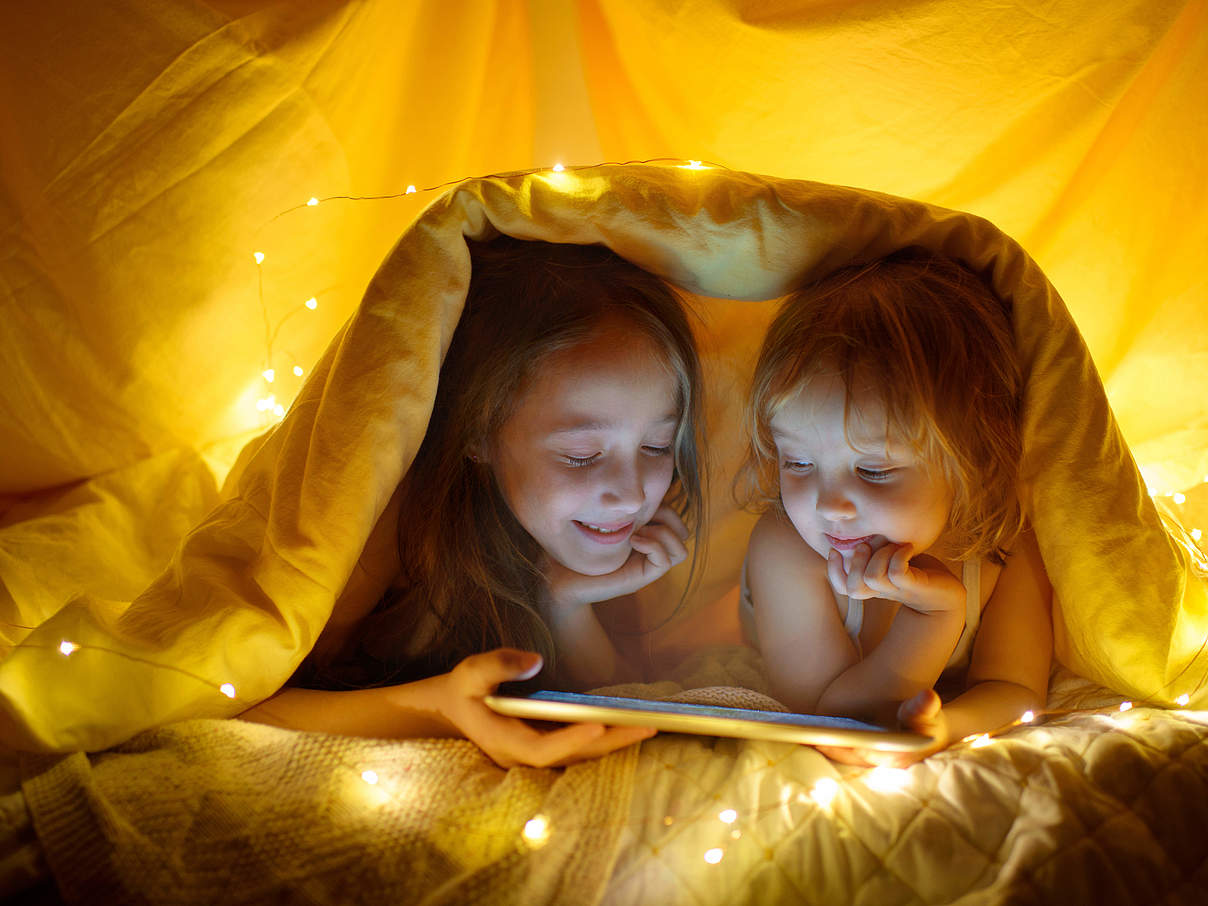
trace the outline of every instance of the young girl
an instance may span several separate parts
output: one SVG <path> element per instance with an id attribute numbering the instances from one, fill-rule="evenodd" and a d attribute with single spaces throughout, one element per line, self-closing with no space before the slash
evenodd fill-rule
<path id="1" fill-rule="evenodd" d="M 1007 307 L 970 272 L 949 259 L 907 250 L 865 266 L 848 267 L 787 299 L 768 332 L 757 364 L 749 409 L 753 435 L 748 466 L 767 510 L 754 528 L 744 569 L 743 618 L 762 652 L 776 696 L 795 710 L 854 716 L 900 724 L 935 737 L 934 751 L 969 735 L 998 728 L 1045 703 L 1052 647 L 1051 588 L 1033 535 L 1021 511 L 1019 493 L 1021 380 Z M 933 688 L 944 672 L 963 680 L 964 692 L 944 705 Z"/>
<path id="2" fill-rule="evenodd" d="M 694 341 L 682 303 L 661 281 L 603 248 L 501 239 L 472 246 L 471 280 L 465 307 L 441 370 L 435 403 L 425 438 L 390 506 L 397 511 L 397 573 L 383 582 L 355 576 L 289 688 L 242 715 L 246 719 L 305 729 L 384 737 L 465 736 L 500 764 L 553 765 L 599 755 L 651 735 L 647 730 L 584 724 L 544 732 L 489 710 L 481 700 L 502 681 L 531 678 L 546 664 L 564 683 L 584 689 L 635 676 L 602 627 L 592 605 L 634 593 L 686 559 L 687 522 L 699 520 L 703 498 L 698 466 L 701 378 Z"/>

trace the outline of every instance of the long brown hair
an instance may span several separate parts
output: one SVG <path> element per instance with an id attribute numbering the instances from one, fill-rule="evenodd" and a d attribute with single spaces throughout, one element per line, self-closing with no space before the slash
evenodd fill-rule
<path id="1" fill-rule="evenodd" d="M 314 684 L 363 686 L 406 681 L 448 670 L 465 656 L 505 644 L 543 653 L 551 670 L 554 658 L 552 636 L 535 608 L 543 580 L 537 565 L 541 550 L 512 514 L 488 465 L 474 461 L 474 451 L 488 449 L 514 408 L 526 384 L 551 354 L 585 341 L 606 320 L 622 320 L 652 340 L 675 379 L 678 424 L 673 445 L 674 475 L 671 500 L 692 528 L 700 524 L 704 498 L 701 474 L 702 381 L 695 343 L 683 303 L 666 284 L 602 246 L 555 244 L 502 237 L 490 242 L 471 243 L 471 280 L 464 309 L 441 369 L 435 402 L 424 440 L 404 479 L 398 527 L 401 580 L 357 629 L 342 660 L 322 669 Z M 417 632 L 431 633 L 416 652 Z"/>
<path id="2" fill-rule="evenodd" d="M 745 471 L 748 503 L 780 508 L 778 461 L 769 423 L 781 406 L 820 374 L 839 376 L 847 389 L 848 416 L 851 412 L 853 387 L 868 386 L 881 395 L 893 430 L 915 448 L 922 460 L 944 477 L 954 495 L 945 536 L 954 559 L 990 558 L 1000 563 L 1024 524 L 1017 487 L 1021 451 L 1020 424 L 1021 380 L 1008 307 L 973 273 L 954 260 L 917 249 L 908 249 L 867 264 L 846 267 L 786 298 L 768 331 L 756 368 L 747 411 L 750 444 Z"/>

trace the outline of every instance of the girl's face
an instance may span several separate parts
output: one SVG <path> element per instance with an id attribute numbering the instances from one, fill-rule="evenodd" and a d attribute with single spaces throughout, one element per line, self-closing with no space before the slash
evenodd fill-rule
<path id="1" fill-rule="evenodd" d="M 631 553 L 629 537 L 651 519 L 667 492 L 673 477 L 673 445 L 679 418 L 676 402 L 676 381 L 655 344 L 630 325 L 614 322 L 603 325 L 590 340 L 552 354 L 529 381 L 514 411 L 498 432 L 489 459 L 506 501 L 519 522 L 555 562 L 583 575 L 605 575 L 621 567 Z"/>
<path id="2" fill-rule="evenodd" d="M 845 427 L 846 388 L 839 377 L 818 377 L 795 396 L 790 397 L 771 420 L 771 429 L 778 453 L 781 496 L 784 509 L 801 537 L 823 558 L 836 549 L 847 567 L 857 543 L 867 542 L 874 551 L 888 543 L 911 543 L 916 553 L 928 551 L 940 538 L 946 526 L 953 496 L 945 480 L 920 460 L 908 444 L 887 431 L 886 410 L 878 394 L 869 391 L 853 393 L 851 412 Z"/>

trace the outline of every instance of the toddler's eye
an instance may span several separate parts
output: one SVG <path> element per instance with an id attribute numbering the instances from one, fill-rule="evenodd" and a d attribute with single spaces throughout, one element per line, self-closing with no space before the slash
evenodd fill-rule
<path id="1" fill-rule="evenodd" d="M 805 474 L 812 470 L 812 463 L 807 461 L 793 460 L 785 460 L 781 465 L 782 470 L 799 474 Z"/>
<path id="2" fill-rule="evenodd" d="M 643 452 L 651 456 L 665 456 L 670 454 L 672 450 L 672 446 L 669 444 L 663 446 L 653 445 L 644 445 L 642 448 Z"/>
<path id="3" fill-rule="evenodd" d="M 588 466 L 595 462 L 599 458 L 601 454 L 596 453 L 583 457 L 579 457 L 568 455 L 564 455 L 561 457 L 564 463 L 573 468 L 578 468 Z"/>
<path id="4" fill-rule="evenodd" d="M 884 482 L 891 479 L 895 470 L 891 469 L 872 469 L 860 468 L 856 470 L 860 476 L 866 480 L 873 482 Z"/>

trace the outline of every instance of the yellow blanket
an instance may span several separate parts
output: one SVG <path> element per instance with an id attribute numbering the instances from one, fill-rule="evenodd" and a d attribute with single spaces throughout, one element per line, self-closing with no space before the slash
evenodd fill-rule
<path id="1" fill-rule="evenodd" d="M 841 265 L 916 244 L 956 257 L 989 276 L 998 292 L 1014 305 L 1017 343 L 1027 377 L 1024 424 L 1027 502 L 1055 588 L 1058 655 L 1072 669 L 1125 694 L 1167 704 L 1183 694 L 1204 702 L 1208 600 L 1184 549 L 1168 535 L 1123 441 L 1084 343 L 1060 298 L 1031 259 L 1012 241 L 981 218 L 870 192 L 710 169 L 626 165 L 468 180 L 434 202 L 389 253 L 355 314 L 336 337 L 281 425 L 245 450 L 231 496 L 189 534 L 160 579 L 128 605 L 85 598 L 74 601 L 32 633 L 0 664 L 0 740 L 16 749 L 104 749 L 148 727 L 183 718 L 232 715 L 275 691 L 309 649 L 339 596 L 361 570 L 383 570 L 372 541 L 393 529 L 381 516 L 423 435 L 442 355 L 456 324 L 468 279 L 467 238 L 488 238 L 500 232 L 522 238 L 605 243 L 626 257 L 700 296 L 767 300 Z"/>

